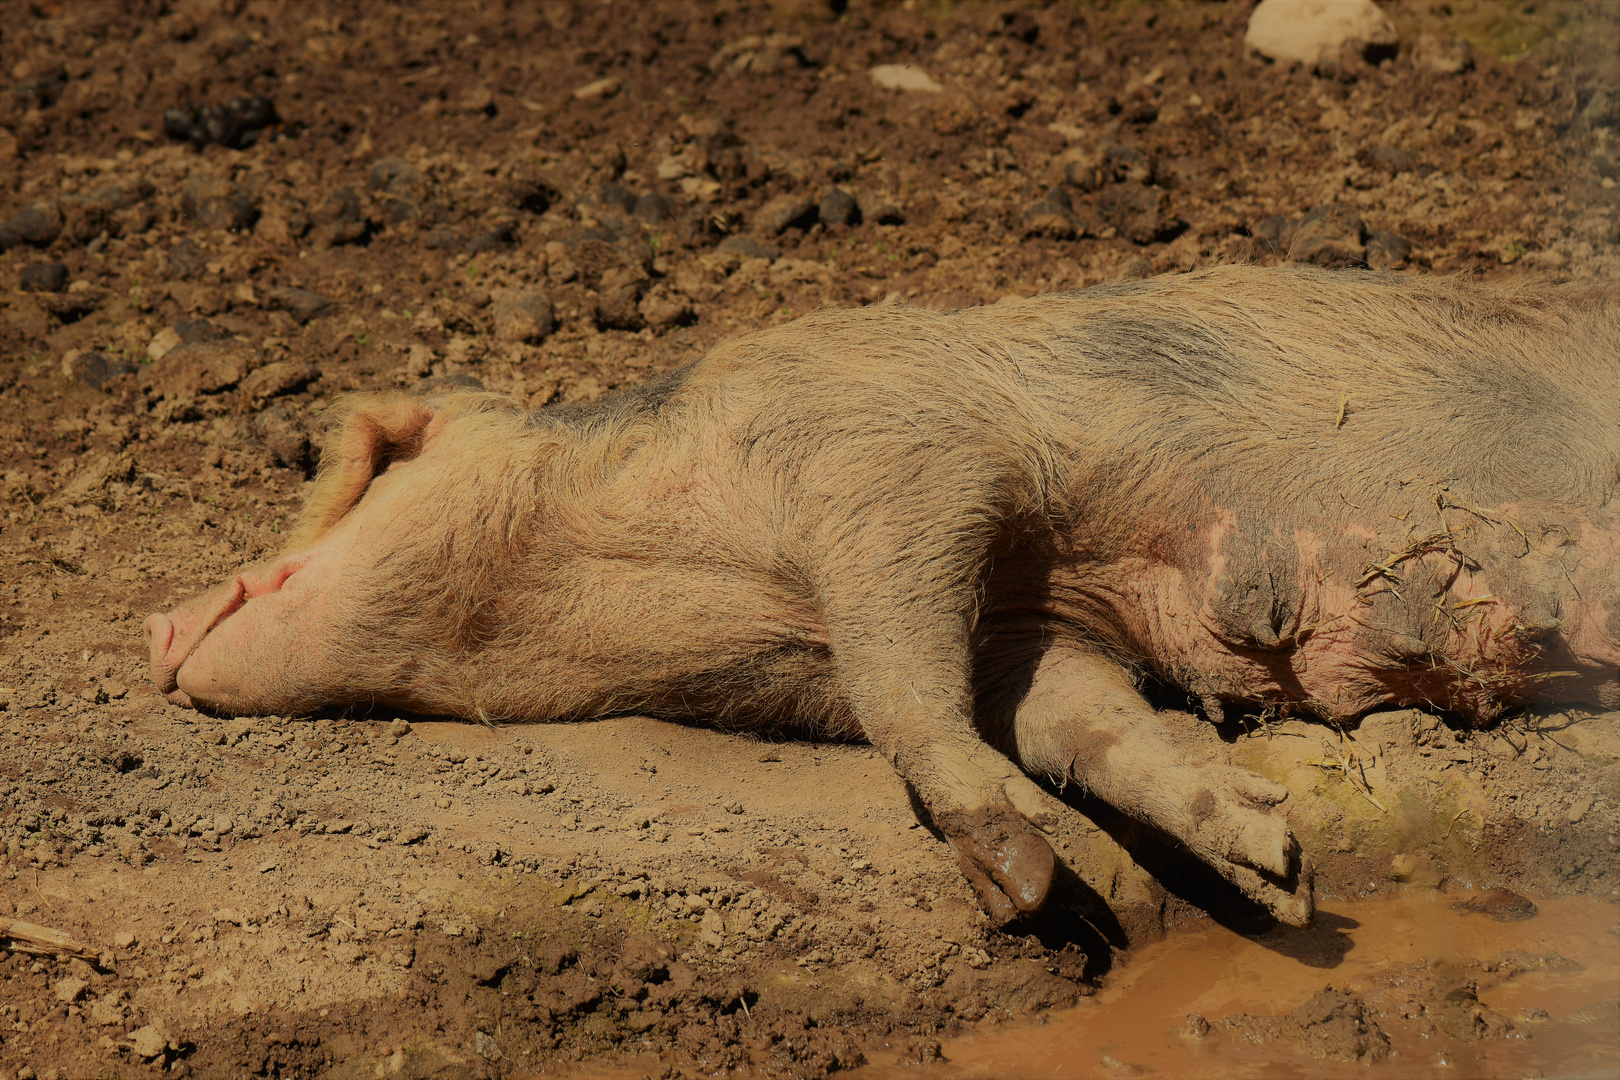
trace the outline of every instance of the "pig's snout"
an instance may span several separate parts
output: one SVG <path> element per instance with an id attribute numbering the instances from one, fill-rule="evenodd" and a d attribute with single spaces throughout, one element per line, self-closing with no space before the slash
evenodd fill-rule
<path id="1" fill-rule="evenodd" d="M 245 607 L 250 600 L 277 593 L 305 564 L 307 556 L 292 556 L 268 565 L 248 568 L 226 583 L 195 601 L 166 614 L 153 614 L 143 623 L 153 680 L 169 702 L 186 707 L 194 707 L 193 697 L 180 687 L 183 670 L 206 639 Z M 198 676 L 209 682 L 206 673 L 186 671 L 194 682 Z"/>
<path id="2" fill-rule="evenodd" d="M 163 662 L 166 658 L 173 640 L 174 626 L 172 619 L 166 614 L 153 614 L 144 621 L 143 628 L 149 652 L 149 660 L 160 689 L 166 693 L 174 688 L 173 671 L 164 669 Z M 168 679 L 165 686 L 165 674 Z"/>

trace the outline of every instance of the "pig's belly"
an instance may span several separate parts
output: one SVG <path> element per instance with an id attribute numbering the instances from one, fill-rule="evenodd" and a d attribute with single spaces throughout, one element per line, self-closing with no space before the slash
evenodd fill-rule
<path id="1" fill-rule="evenodd" d="M 1535 702 L 1583 702 L 1620 707 L 1620 648 L 1615 630 L 1620 599 L 1620 542 L 1611 530 L 1588 531 L 1578 560 L 1563 552 L 1530 564 L 1518 540 L 1472 545 L 1479 558 L 1459 554 L 1447 540 L 1393 562 L 1342 549 L 1334 553 L 1308 537 L 1276 567 L 1237 568 L 1236 578 L 1265 583 L 1264 589 L 1234 588 L 1232 560 L 1213 542 L 1216 558 L 1174 563 L 1137 555 L 1100 564 L 1078 559 L 1046 566 L 1015 589 L 992 593 L 991 620 L 1055 620 L 1114 655 L 1145 667 L 1207 700 L 1296 704 L 1322 717 L 1348 718 L 1384 704 L 1432 704 L 1484 722 L 1511 705 Z"/>

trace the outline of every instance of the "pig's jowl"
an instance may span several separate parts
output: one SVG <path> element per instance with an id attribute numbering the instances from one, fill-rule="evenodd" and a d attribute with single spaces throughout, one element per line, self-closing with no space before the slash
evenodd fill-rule
<path id="1" fill-rule="evenodd" d="M 726 343 L 693 365 L 598 404 L 523 412 L 493 393 L 355 396 L 337 407 L 314 494 L 286 551 L 146 627 L 155 677 L 172 701 L 234 713 L 289 713 L 354 702 L 500 720 L 554 720 L 630 712 L 869 738 L 917 792 L 993 916 L 1006 920 L 1043 904 L 1054 864 L 1040 825 L 1052 799 L 1036 781 L 1073 782 L 1174 837 L 1287 923 L 1311 918 L 1310 865 L 1276 807 L 1286 790 L 1244 771 L 1188 759 L 1135 687 L 1144 672 L 1192 691 L 1217 718 L 1227 703 L 1278 705 L 1333 719 L 1387 704 L 1432 704 L 1480 723 L 1531 701 L 1620 705 L 1620 294 L 1613 288 L 1494 287 L 1390 275 L 1227 268 L 950 313 L 898 308 L 828 311 Z"/>

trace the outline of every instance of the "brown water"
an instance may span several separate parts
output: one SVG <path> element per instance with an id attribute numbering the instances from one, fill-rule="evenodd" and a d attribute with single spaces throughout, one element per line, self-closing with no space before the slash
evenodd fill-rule
<path id="1" fill-rule="evenodd" d="M 1536 898 L 1540 913 L 1524 922 L 1502 923 L 1451 909 L 1456 896 L 1431 894 L 1321 904 L 1317 926 L 1307 931 L 1278 931 L 1252 939 L 1210 923 L 1139 950 L 1115 969 L 1100 992 L 1077 1007 L 1033 1023 L 1010 1023 L 944 1044 L 945 1062 L 925 1070 L 898 1068 L 881 1050 L 868 1054 L 873 1064 L 853 1075 L 868 1079 L 925 1073 L 942 1078 L 1114 1078 L 1137 1075 L 1185 1078 L 1402 1077 L 1589 1077 L 1610 1080 L 1620 1075 L 1620 1041 L 1615 1004 L 1620 997 L 1620 909 L 1611 898 Z M 1317 1060 L 1284 1047 L 1247 1045 L 1218 1033 L 1197 1040 L 1181 1034 L 1188 1013 L 1198 1013 L 1213 1023 L 1231 1014 L 1286 1014 L 1328 985 L 1365 994 L 1371 1004 L 1379 991 L 1402 992 L 1401 972 L 1422 961 L 1488 960 L 1508 950 L 1561 955 L 1582 965 L 1581 970 L 1535 970 L 1487 988 L 1495 977 L 1477 972 L 1480 1002 L 1511 1020 L 1519 1035 L 1469 1043 L 1419 1032 L 1419 1023 L 1381 1020 L 1395 1053 L 1377 1065 Z M 1523 1010 L 1542 1010 L 1548 1018 L 1528 1020 Z"/>
<path id="2" fill-rule="evenodd" d="M 1530 920 L 1504 923 L 1453 909 L 1457 894 L 1415 893 L 1391 898 L 1322 902 L 1315 927 L 1246 937 L 1209 921 L 1177 932 L 1166 940 L 1137 950 L 1118 963 L 1100 991 L 1074 1009 L 1050 1013 L 1038 1020 L 981 1026 L 974 1034 L 943 1043 L 944 1060 L 925 1067 L 898 1065 L 898 1047 L 868 1047 L 868 1065 L 848 1075 L 857 1080 L 999 1080 L 1148 1077 L 1200 1080 L 1204 1078 L 1354 1078 L 1385 1080 L 1411 1077 L 1600 1080 L 1620 1079 L 1620 905 L 1613 898 L 1533 896 L 1540 911 Z M 1289 1013 L 1328 985 L 1362 994 L 1392 1044 L 1392 1056 L 1376 1064 L 1317 1059 L 1283 1044 L 1254 1045 L 1222 1033 L 1222 1017 Z M 1454 975 L 1478 979 L 1480 1003 L 1511 1021 L 1516 1034 L 1474 1042 L 1459 1041 L 1379 1008 L 1416 995 L 1433 964 Z M 1468 962 L 1489 961 L 1511 951 L 1576 961 L 1503 978 Z M 569 1077 L 616 1079 L 661 1074 L 663 1064 L 651 1056 L 629 1065 L 564 1070 Z M 1188 1013 L 1205 1017 L 1214 1029 L 1201 1040 L 1182 1034 Z"/>

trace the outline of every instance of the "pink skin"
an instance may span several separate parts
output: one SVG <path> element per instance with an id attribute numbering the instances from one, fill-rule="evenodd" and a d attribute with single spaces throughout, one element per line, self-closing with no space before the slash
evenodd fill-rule
<path id="1" fill-rule="evenodd" d="M 309 683 L 299 676 L 320 653 L 320 627 L 329 624 L 329 608 L 336 561 L 329 547 L 323 547 L 249 566 L 216 589 L 167 615 L 153 614 L 144 625 L 155 680 L 169 701 L 186 707 L 213 706 L 248 712 L 276 713 L 310 707 L 322 702 L 304 702 L 286 690 Z"/>

